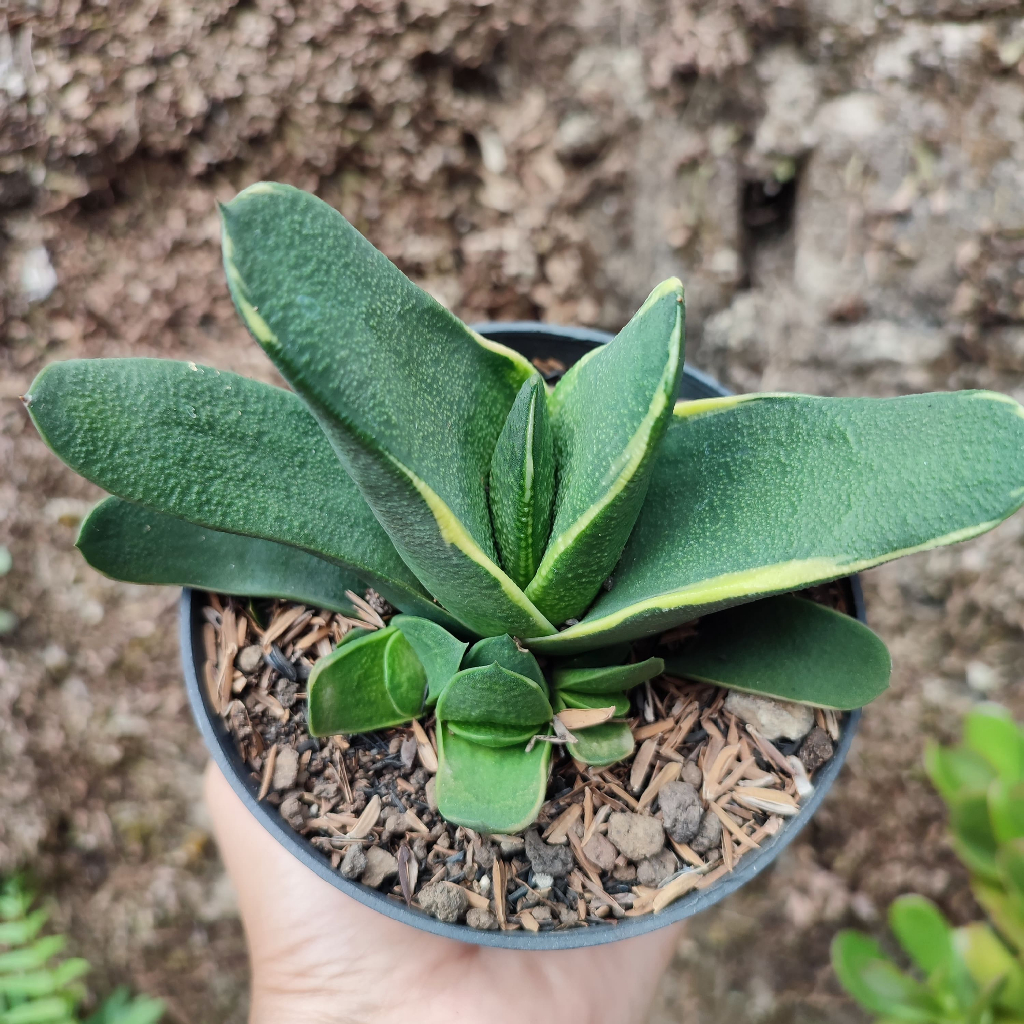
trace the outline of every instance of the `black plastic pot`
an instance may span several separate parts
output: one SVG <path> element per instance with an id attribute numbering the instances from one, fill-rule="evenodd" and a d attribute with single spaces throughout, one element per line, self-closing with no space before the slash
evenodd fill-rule
<path id="1" fill-rule="evenodd" d="M 209 750 L 232 787 L 260 823 L 295 857 L 333 886 L 363 904 L 411 926 L 458 941 L 512 949 L 545 950 L 584 947 L 641 935 L 691 916 L 715 904 L 744 885 L 771 864 L 813 816 L 833 784 L 847 756 L 861 716 L 858 710 L 847 716 L 833 758 L 817 773 L 814 793 L 774 837 L 764 840 L 759 851 L 746 854 L 734 871 L 706 890 L 690 893 L 659 913 L 621 920 L 617 924 L 535 933 L 523 931 L 480 931 L 464 926 L 444 923 L 393 898 L 349 880 L 331 868 L 329 859 L 289 827 L 275 808 L 257 800 L 258 790 L 224 723 L 210 703 L 203 679 L 202 602 L 200 594 L 184 589 L 180 605 L 180 639 L 186 686 L 193 714 Z M 480 333 L 517 350 L 530 359 L 554 359 L 568 367 L 595 346 L 611 340 L 609 333 L 579 328 L 567 328 L 531 323 L 489 323 L 476 326 Z M 722 396 L 730 393 L 710 377 L 686 366 L 679 396 L 688 399 Z M 848 579 L 858 619 L 865 621 L 863 597 L 857 576 Z"/>

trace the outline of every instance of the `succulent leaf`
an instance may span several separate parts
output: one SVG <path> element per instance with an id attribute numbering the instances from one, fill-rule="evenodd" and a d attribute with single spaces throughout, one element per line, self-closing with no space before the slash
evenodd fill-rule
<path id="1" fill-rule="evenodd" d="M 534 577 L 549 536 L 554 494 L 554 449 L 547 405 L 547 392 L 542 378 L 536 374 L 522 385 L 499 436 L 491 461 L 489 498 L 495 537 L 503 568 L 520 588 L 525 588 Z"/>
<path id="2" fill-rule="evenodd" d="M 486 638 L 473 645 L 465 656 L 464 668 L 481 667 L 495 664 L 533 680 L 546 690 L 546 681 L 535 656 L 531 652 L 520 649 L 513 638 L 506 634 L 499 636 Z"/>
<path id="3" fill-rule="evenodd" d="M 554 633 L 554 628 L 498 565 L 485 489 L 491 458 L 510 407 L 533 369 L 525 360 L 479 337 L 412 282 L 335 211 L 314 196 L 282 184 L 261 183 L 245 190 L 222 210 L 224 263 L 234 303 L 253 335 L 317 417 L 340 459 L 407 564 L 436 598 L 466 627 L 484 636 L 509 630 L 524 637 Z"/>
<path id="4" fill-rule="evenodd" d="M 553 669 L 552 676 L 554 686 L 560 693 L 569 691 L 588 694 L 614 694 L 624 692 L 661 674 L 665 668 L 664 660 L 656 657 L 632 664 L 599 668 L 564 668 L 558 665 Z"/>
<path id="5" fill-rule="evenodd" d="M 887 689 L 892 661 L 884 644 L 869 628 L 850 616 L 803 598 L 785 595 L 743 605 L 701 619 L 699 634 L 678 651 L 665 656 L 667 672 L 724 687 L 828 708 L 845 709 L 862 707 Z"/>
<path id="6" fill-rule="evenodd" d="M 992 767 L 1001 781 L 1013 783 L 1024 779 L 1024 738 L 1009 712 L 995 703 L 986 703 L 972 709 L 966 717 L 964 725 L 964 746 L 986 760 Z"/>
<path id="7" fill-rule="evenodd" d="M 571 742 L 566 745 L 570 755 L 577 760 L 596 767 L 603 767 L 616 763 L 632 754 L 635 744 L 632 732 L 628 724 L 623 722 L 606 722 L 588 728 L 574 730 L 573 734 L 576 738 L 576 742 Z M 560 711 L 568 704 L 563 700 L 556 699 L 556 708 Z"/>
<path id="8" fill-rule="evenodd" d="M 556 700 L 565 707 L 583 709 L 598 709 L 612 706 L 614 710 L 614 717 L 625 717 L 630 713 L 631 703 L 628 695 L 621 693 L 579 693 L 569 690 L 558 690 L 556 694 Z"/>
<path id="9" fill-rule="evenodd" d="M 427 704 L 435 703 L 442 690 L 459 669 L 468 644 L 459 640 L 442 627 L 427 619 L 405 615 L 392 616 L 389 624 L 399 629 L 410 643 L 426 673 L 428 682 Z"/>
<path id="10" fill-rule="evenodd" d="M 416 657 L 409 642 L 397 628 L 390 627 L 366 635 L 341 646 L 315 663 L 307 684 L 308 702 L 308 724 L 311 735 L 318 736 L 364 732 L 403 724 L 415 718 L 420 712 L 426 687 L 426 673 Z"/>
<path id="11" fill-rule="evenodd" d="M 535 819 L 544 801 L 551 756 L 550 744 L 540 741 L 527 753 L 525 746 L 497 748 L 470 741 L 456 734 L 442 722 L 437 732 L 439 765 L 436 777 L 436 795 L 440 813 L 446 820 L 486 833 L 512 834 L 528 827 Z"/>
<path id="12" fill-rule="evenodd" d="M 436 712 L 438 720 L 469 724 L 525 727 L 546 725 L 552 717 L 552 711 L 544 688 L 535 681 L 496 664 L 464 669 L 454 676 L 437 701 Z"/>
<path id="13" fill-rule="evenodd" d="M 792 395 L 752 395 L 678 403 L 661 448 L 645 504 L 615 572 L 613 589 L 600 595 L 581 622 L 552 637 L 532 639 L 529 646 L 542 653 L 569 654 L 660 631 L 718 609 L 854 573 L 897 557 L 968 539 L 989 530 L 1019 508 L 1024 500 L 1024 409 L 1008 397 L 982 390 L 880 399 L 834 399 Z"/>
<path id="14" fill-rule="evenodd" d="M 584 612 L 617 563 L 644 502 L 656 451 L 670 419 L 683 365 L 683 288 L 674 277 L 660 284 L 617 337 L 575 364 L 556 387 L 551 404 L 558 481 L 551 534 L 541 562 L 525 593 L 549 619 L 556 624 Z"/>
<path id="15" fill-rule="evenodd" d="M 287 545 L 203 527 L 112 497 L 98 504 L 82 523 L 76 545 L 91 566 L 111 578 L 139 584 L 186 586 L 248 597 L 270 597 L 291 600 L 352 615 L 355 610 L 344 592 L 364 590 L 364 586 L 353 573 L 307 552 Z"/>
<path id="16" fill-rule="evenodd" d="M 444 726 L 457 736 L 481 745 L 495 748 L 515 746 L 524 748 L 538 731 L 536 726 L 489 725 L 448 721 Z"/>
<path id="17" fill-rule="evenodd" d="M 285 544 L 316 554 L 355 574 L 399 607 L 455 626 L 401 559 L 352 481 L 346 476 L 315 420 L 298 395 L 263 383 L 191 363 L 137 358 L 69 361 L 50 364 L 35 378 L 27 397 L 28 410 L 43 440 L 70 467 L 120 498 L 201 526 Z"/>
<path id="18" fill-rule="evenodd" d="M 917 895 L 907 895 L 897 898 L 891 905 L 889 911 L 889 923 L 891 930 L 910 959 L 926 976 L 948 968 L 954 955 L 953 940 L 953 930 L 942 913 L 932 901 Z"/>
<path id="19" fill-rule="evenodd" d="M 966 794 L 984 795 L 996 776 L 991 764 L 979 754 L 964 747 L 943 747 L 931 741 L 926 747 L 925 766 L 932 784 L 948 804 Z"/>
<path id="20" fill-rule="evenodd" d="M 954 936 L 954 942 L 971 976 L 979 987 L 984 988 L 999 982 L 1001 986 L 995 1001 L 997 1006 L 1010 1011 L 1024 1011 L 1024 970 L 999 938 L 987 924 L 975 923 L 957 929 Z"/>

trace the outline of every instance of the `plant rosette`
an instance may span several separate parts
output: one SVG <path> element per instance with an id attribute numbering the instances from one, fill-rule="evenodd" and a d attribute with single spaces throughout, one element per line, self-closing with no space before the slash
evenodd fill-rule
<path id="1" fill-rule="evenodd" d="M 414 808 L 397 864 L 401 898 L 433 910 L 438 926 L 471 911 L 494 915 L 499 932 L 488 941 L 573 945 L 629 933 L 632 917 L 662 923 L 679 895 L 724 892 L 771 842 L 780 843 L 819 798 L 836 756 L 811 781 L 802 761 L 771 743 L 783 711 L 838 737 L 836 713 L 860 707 L 886 689 L 891 664 L 883 643 L 854 616 L 792 593 L 818 587 L 894 558 L 973 537 L 999 524 L 1024 502 L 1024 410 L 1006 395 L 975 391 L 871 399 L 772 394 L 695 397 L 683 371 L 683 286 L 673 278 L 656 287 L 623 331 L 574 360 L 521 345 L 534 359 L 467 327 L 409 280 L 328 205 L 290 186 L 260 182 L 222 208 L 224 265 L 236 309 L 293 391 L 189 363 L 145 359 L 69 361 L 46 366 L 23 399 L 43 439 L 67 464 L 112 493 L 84 522 L 78 544 L 90 564 L 116 579 L 191 587 L 247 599 L 192 612 L 185 639 L 199 640 L 206 695 L 240 740 L 249 728 L 264 798 L 335 752 L 354 751 L 358 767 L 379 781 L 355 794 L 339 762 L 322 790 L 295 794 L 338 832 L 341 872 L 353 878 L 360 855 L 386 869 L 384 799 L 397 812 L 414 783 L 387 770 L 413 755 L 435 763 L 433 845 L 454 850 L 442 870 L 417 844 Z M 568 887 L 583 906 L 577 922 L 553 921 L 544 894 L 564 846 L 583 850 Z M 302 714 L 308 746 L 272 745 L 241 718 L 258 705 L 286 723 Z M 566 764 L 576 773 L 571 793 L 594 787 L 575 820 L 568 806 L 539 833 L 533 827 L 563 794 L 549 790 Z M 510 875 L 488 836 L 514 837 L 522 834 L 534 881 Z M 716 867 L 685 838 L 693 818 L 728 835 Z M 612 892 L 585 847 L 599 836 L 629 890 Z M 465 841 L 467 888 L 451 881 L 455 842 Z M 251 678 L 240 658 L 253 658 L 250 629 L 269 671 Z M 672 723 L 669 735 L 643 732 L 655 710 Z M 637 764 L 658 773 L 635 795 Z M 373 755 L 381 730 L 392 730 L 385 758 Z M 295 688 L 269 692 L 274 671 Z M 430 867 L 429 892 L 409 881 Z M 513 923 L 506 901 L 521 881 Z M 367 793 L 387 777 L 393 791 Z M 750 852 L 736 871 L 736 846 Z M 351 829 L 341 823 L 363 803 Z"/>

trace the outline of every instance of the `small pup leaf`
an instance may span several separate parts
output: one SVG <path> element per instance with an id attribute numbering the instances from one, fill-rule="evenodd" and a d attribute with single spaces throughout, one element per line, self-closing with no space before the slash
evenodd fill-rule
<path id="1" fill-rule="evenodd" d="M 457 736 L 481 745 L 495 748 L 515 746 L 524 748 L 536 734 L 537 726 L 487 725 L 448 721 L 444 726 Z"/>
<path id="2" fill-rule="evenodd" d="M 597 767 L 602 767 L 613 764 L 629 756 L 634 748 L 634 739 L 628 724 L 619 722 L 607 722 L 590 727 L 572 730 L 577 742 L 567 743 L 567 749 L 571 756 L 584 763 Z M 557 694 L 555 702 L 556 710 L 560 712 L 567 707 L 579 707 L 581 704 L 569 704 L 564 697 L 581 695 Z M 608 707 L 608 698 L 604 697 L 605 704 L 599 703 L 601 695 L 583 695 L 583 700 L 595 702 L 582 705 L 586 707 Z"/>
<path id="3" fill-rule="evenodd" d="M 526 360 L 476 335 L 396 268 L 338 213 L 313 195 L 285 185 L 263 182 L 246 189 L 221 210 L 224 266 L 234 303 L 253 336 L 314 413 L 341 461 L 407 565 L 438 600 L 468 629 L 487 636 L 510 630 L 521 637 L 554 633 L 554 628 L 498 565 L 485 487 L 496 442 L 522 383 L 535 372 Z"/>
<path id="4" fill-rule="evenodd" d="M 307 684 L 308 702 L 308 722 L 311 735 L 318 736 L 364 732 L 404 724 L 419 715 L 426 686 L 426 673 L 416 657 L 410 644 L 398 629 L 391 627 L 364 635 L 340 647 L 315 663 Z"/>
<path id="5" fill-rule="evenodd" d="M 544 676 L 534 655 L 528 651 L 521 650 L 512 637 L 505 634 L 499 636 L 486 638 L 473 645 L 466 656 L 464 664 L 466 668 L 487 666 L 495 663 L 511 671 L 531 679 L 547 690 Z"/>
<path id="6" fill-rule="evenodd" d="M 363 591 L 364 587 L 355 575 L 334 564 L 295 547 L 203 527 L 112 497 L 97 505 L 82 523 L 76 545 L 92 567 L 111 578 L 139 584 L 187 586 L 240 596 L 281 598 L 352 615 L 355 611 L 345 591 Z"/>
<path id="7" fill-rule="evenodd" d="M 820 398 L 796 395 L 749 395 L 678 403 L 660 449 L 646 501 L 615 571 L 611 591 L 600 594 L 583 619 L 556 636 L 530 640 L 531 648 L 547 654 L 572 654 L 663 630 L 721 608 L 848 575 L 904 555 L 968 539 L 994 527 L 1024 503 L 1024 409 L 1009 397 L 981 390 L 879 399 Z"/>
<path id="8" fill-rule="evenodd" d="M 436 712 L 438 720 L 467 724 L 525 727 L 546 725 L 552 717 L 552 710 L 544 688 L 533 680 L 494 663 L 483 667 L 464 669 L 454 676 L 437 701 Z"/>
<path id="9" fill-rule="evenodd" d="M 495 747 L 482 745 L 455 734 L 444 722 L 437 730 L 439 764 L 436 779 L 436 795 L 440 813 L 446 820 L 486 833 L 513 834 L 527 828 L 535 819 L 544 801 L 550 764 L 551 748 L 549 743 L 539 742 L 528 753 L 524 746 Z"/>
<path id="10" fill-rule="evenodd" d="M 534 577 L 550 532 L 554 486 L 554 456 L 545 385 L 542 378 L 536 374 L 523 384 L 499 436 L 491 461 L 489 499 L 496 541 L 504 569 L 520 588 L 525 588 Z"/>
<path id="11" fill-rule="evenodd" d="M 458 640 L 442 627 L 428 619 L 405 615 L 395 615 L 390 621 L 390 625 L 399 629 L 409 642 L 426 672 L 428 683 L 427 704 L 434 704 L 444 687 L 459 669 L 468 644 Z"/>
<path id="12" fill-rule="evenodd" d="M 884 643 L 869 628 L 850 616 L 803 598 L 785 595 L 743 605 L 703 618 L 698 635 L 678 652 L 665 656 L 668 673 L 719 686 L 827 708 L 848 709 L 864 706 L 887 688 L 892 662 Z"/>
<path id="13" fill-rule="evenodd" d="M 583 709 L 596 709 L 610 706 L 614 707 L 613 717 L 624 717 L 629 714 L 631 706 L 630 698 L 625 693 L 579 693 L 569 690 L 560 690 L 555 692 L 558 701 L 565 707 Z"/>
<path id="14" fill-rule="evenodd" d="M 601 668 L 564 668 L 557 665 L 552 672 L 553 684 L 560 693 L 569 691 L 588 694 L 611 694 L 624 692 L 661 674 L 665 669 L 665 662 L 660 658 L 650 658 L 645 661 L 626 665 Z"/>
<path id="15" fill-rule="evenodd" d="M 609 344 L 593 350 L 571 368 L 557 386 L 550 402 L 558 479 L 552 532 L 536 575 L 525 590 L 528 597 L 554 624 L 583 613 L 616 565 L 644 502 L 656 451 L 670 419 L 683 365 L 683 288 L 674 277 L 658 286 L 622 331 Z"/>

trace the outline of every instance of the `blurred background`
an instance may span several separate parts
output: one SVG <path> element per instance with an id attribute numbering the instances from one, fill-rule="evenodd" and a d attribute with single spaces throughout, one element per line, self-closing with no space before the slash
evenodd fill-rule
<path id="1" fill-rule="evenodd" d="M 977 386 L 1024 396 L 1024 3 L 999 0 L 302 0 L 0 0 L 0 542 L 13 556 L 0 599 L 18 625 L 0 640 L 0 873 L 28 866 L 103 989 L 120 980 L 168 1000 L 172 1022 L 243 1022 L 247 964 L 230 892 L 212 849 L 199 793 L 204 751 L 185 706 L 176 642 L 176 592 L 115 584 L 90 571 L 73 549 L 77 523 L 98 494 L 46 452 L 17 400 L 40 367 L 56 358 L 141 355 L 191 359 L 271 380 L 272 369 L 236 319 L 221 275 L 216 202 L 265 177 L 317 191 L 419 283 L 466 320 L 534 319 L 618 329 L 660 279 L 678 273 L 688 290 L 688 360 L 735 389 L 878 395 Z M 844 776 L 813 825 L 767 876 L 689 925 L 652 1017 L 657 1024 L 851 1024 L 865 1019 L 839 991 L 828 965 L 828 942 L 849 923 L 881 933 L 885 905 L 908 889 L 933 897 L 959 922 L 977 913 L 944 837 L 944 814 L 920 767 L 926 737 L 953 738 L 965 707 L 990 696 L 1024 716 L 1024 516 L 967 546 L 913 557 L 866 575 L 869 619 L 894 652 L 893 689 L 869 709 Z"/>

